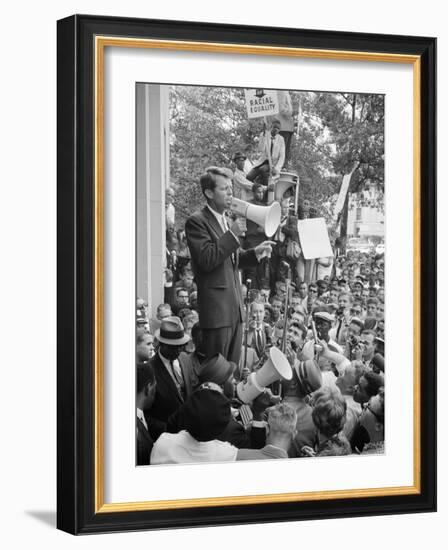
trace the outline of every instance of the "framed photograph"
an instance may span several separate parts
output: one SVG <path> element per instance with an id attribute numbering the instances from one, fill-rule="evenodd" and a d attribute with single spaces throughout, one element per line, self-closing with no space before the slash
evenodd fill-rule
<path id="1" fill-rule="evenodd" d="M 436 40 L 432 38 L 74 15 L 58 22 L 58 528 L 73 534 L 297 520 L 435 511 L 436 505 L 436 138 L 435 114 Z"/>

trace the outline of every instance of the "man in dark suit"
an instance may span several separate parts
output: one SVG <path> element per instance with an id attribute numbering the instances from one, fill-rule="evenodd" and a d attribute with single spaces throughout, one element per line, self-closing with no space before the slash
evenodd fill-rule
<path id="1" fill-rule="evenodd" d="M 250 278 L 253 289 L 260 289 L 264 286 L 269 286 L 270 277 L 269 270 L 269 262 L 267 258 L 265 258 L 254 267 L 249 267 L 243 271 L 243 281 L 245 282 Z M 242 241 L 242 247 L 246 250 L 254 248 L 266 240 L 267 236 L 264 232 L 264 228 L 253 221 L 247 219 L 247 229 L 244 237 Z M 247 202 L 256 206 L 265 206 L 263 199 L 264 192 L 262 184 L 256 183 L 253 186 L 254 199 Z"/>
<path id="2" fill-rule="evenodd" d="M 178 358 L 185 344 L 190 340 L 190 336 L 185 334 L 183 325 L 178 317 L 171 316 L 162 319 L 160 329 L 156 330 L 155 337 L 160 344 L 156 354 L 148 362 L 154 370 L 157 384 L 154 400 L 151 407 L 145 411 L 145 416 L 148 422 L 153 428 L 153 432 L 156 437 L 166 430 L 166 423 L 168 419 L 184 402 L 187 388 L 190 383 L 188 370 L 183 367 Z"/>
<path id="3" fill-rule="evenodd" d="M 268 324 L 264 322 L 265 305 L 261 302 L 253 301 L 250 308 L 251 320 L 249 327 L 247 342 L 249 347 L 252 347 L 256 352 L 259 358 L 262 358 L 265 352 L 266 348 L 271 346 L 272 342 L 272 329 Z"/>
<path id="4" fill-rule="evenodd" d="M 254 265 L 264 257 L 270 257 L 272 241 L 266 241 L 252 249 L 245 251 L 240 250 L 239 237 L 246 231 L 246 222 L 244 218 L 238 218 L 229 226 L 224 213 L 230 209 L 232 198 L 232 182 L 227 171 L 216 167 L 211 167 L 200 178 L 201 189 L 208 204 L 203 209 L 194 213 L 187 221 L 185 229 L 198 291 L 198 302 L 199 322 L 204 334 L 205 353 L 207 357 L 220 353 L 229 360 L 238 364 L 241 351 L 242 335 L 243 304 L 240 279 L 238 270 Z"/>
<path id="5" fill-rule="evenodd" d="M 137 363 L 136 388 L 137 393 L 136 402 L 137 415 L 136 422 L 136 441 L 137 445 L 136 452 L 136 461 L 137 465 L 148 465 L 150 461 L 150 456 L 154 441 L 151 435 L 147 421 L 144 415 L 144 411 L 152 405 L 155 396 L 156 388 L 156 378 L 152 367 L 147 363 Z"/>

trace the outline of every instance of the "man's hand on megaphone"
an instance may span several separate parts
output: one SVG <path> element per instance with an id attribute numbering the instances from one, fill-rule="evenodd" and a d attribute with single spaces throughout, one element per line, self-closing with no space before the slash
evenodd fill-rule
<path id="1" fill-rule="evenodd" d="M 262 420 L 266 420 L 265 410 L 271 405 L 271 394 L 265 391 L 259 395 L 255 398 L 251 406 L 252 411 L 253 415 L 253 419 L 258 421 Z"/>
<path id="2" fill-rule="evenodd" d="M 245 382 L 251 373 L 250 369 L 247 367 L 243 367 L 241 374 L 241 380 Z"/>
<path id="3" fill-rule="evenodd" d="M 237 216 L 230 229 L 234 235 L 238 237 L 242 235 L 246 232 L 247 228 L 246 223 L 246 219 L 242 217 L 238 216 Z"/>
<path id="4" fill-rule="evenodd" d="M 263 258 L 265 257 L 270 258 L 272 253 L 272 246 L 276 244 L 276 242 L 274 241 L 267 240 L 262 243 L 254 248 L 255 253 L 258 260 L 259 261 Z"/>
<path id="5" fill-rule="evenodd" d="M 282 400 L 281 396 L 273 393 L 270 388 L 266 388 L 265 390 L 265 394 L 268 396 L 269 396 L 270 401 L 270 405 L 274 405 L 278 404 Z"/>

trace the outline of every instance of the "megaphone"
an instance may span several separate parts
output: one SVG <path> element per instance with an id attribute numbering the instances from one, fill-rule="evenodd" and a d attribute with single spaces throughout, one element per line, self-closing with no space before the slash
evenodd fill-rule
<path id="1" fill-rule="evenodd" d="M 268 238 L 275 234 L 281 220 L 281 208 L 279 203 L 275 202 L 268 206 L 264 206 L 254 205 L 242 200 L 236 198 L 232 198 L 232 202 L 230 208 L 232 212 L 248 219 L 259 225 L 263 228 L 264 232 Z"/>
<path id="2" fill-rule="evenodd" d="M 280 202 L 285 192 L 290 188 L 298 183 L 298 175 L 294 173 L 285 172 L 281 172 L 279 180 L 275 183 L 274 199 Z"/>
<path id="3" fill-rule="evenodd" d="M 250 403 L 259 395 L 264 392 L 265 388 L 270 384 L 280 379 L 287 380 L 291 380 L 292 376 L 292 370 L 288 360 L 278 347 L 271 347 L 269 351 L 269 357 L 259 370 L 250 374 L 247 380 L 238 384 L 236 390 L 238 398 L 244 403 Z"/>

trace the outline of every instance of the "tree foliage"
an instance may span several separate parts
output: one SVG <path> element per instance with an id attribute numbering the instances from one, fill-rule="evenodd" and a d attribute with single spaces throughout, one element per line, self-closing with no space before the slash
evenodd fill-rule
<path id="1" fill-rule="evenodd" d="M 384 191 L 384 96 L 375 94 L 318 93 L 313 106 L 324 127 L 328 132 L 328 139 L 334 146 L 332 161 L 334 172 L 339 175 L 349 174 L 354 169 L 349 192 L 354 193 L 359 193 L 367 186 L 374 185 L 379 192 L 379 198 Z"/>
<path id="2" fill-rule="evenodd" d="M 328 213 L 323 206 L 339 191 L 343 175 L 355 169 L 351 182 L 349 193 L 359 201 L 371 200 L 371 195 L 363 195 L 362 191 L 374 185 L 379 192 L 375 195 L 381 203 L 384 186 L 384 97 L 380 95 L 334 93 L 298 92 L 292 91 L 291 97 L 296 115 L 297 131 L 292 142 L 289 169 L 300 175 L 301 195 L 323 210 L 324 215 Z M 172 86 L 170 96 L 170 177 L 176 188 L 175 206 L 180 225 L 203 201 L 198 181 L 205 168 L 211 165 L 230 167 L 233 154 L 240 150 L 250 159 L 255 159 L 258 136 L 264 119 L 248 119 L 244 99 L 244 90 L 239 88 L 183 86 Z"/>

